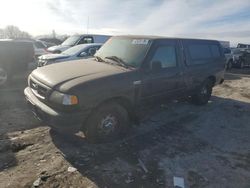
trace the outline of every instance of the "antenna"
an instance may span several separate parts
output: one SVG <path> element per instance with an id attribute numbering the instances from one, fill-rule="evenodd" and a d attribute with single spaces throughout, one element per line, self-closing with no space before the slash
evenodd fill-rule
<path id="1" fill-rule="evenodd" d="M 89 25 L 89 17 L 88 15 L 87 24 L 87 33 L 88 35 Z"/>

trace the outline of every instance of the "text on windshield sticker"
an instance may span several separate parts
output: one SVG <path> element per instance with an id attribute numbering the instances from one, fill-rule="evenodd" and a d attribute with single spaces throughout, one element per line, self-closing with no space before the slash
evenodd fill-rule
<path id="1" fill-rule="evenodd" d="M 147 45 L 149 41 L 148 39 L 134 39 L 133 41 L 132 39 L 132 44 L 139 45 Z"/>

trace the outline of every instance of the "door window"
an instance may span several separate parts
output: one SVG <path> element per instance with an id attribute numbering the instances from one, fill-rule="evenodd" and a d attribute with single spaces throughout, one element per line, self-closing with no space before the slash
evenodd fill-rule
<path id="1" fill-rule="evenodd" d="M 93 43 L 93 38 L 91 37 L 84 37 L 77 43 L 80 44 Z"/>
<path id="2" fill-rule="evenodd" d="M 189 51 L 190 55 L 193 60 L 206 59 L 212 58 L 212 55 L 208 45 L 204 44 L 192 44 L 188 46 Z"/>
<path id="3" fill-rule="evenodd" d="M 176 55 L 176 51 L 174 46 L 161 46 L 156 49 L 156 50 L 151 61 L 151 66 L 152 64 L 152 62 L 156 62 L 157 61 L 161 63 L 161 67 L 163 68 L 167 68 L 176 67 L 177 65 Z"/>

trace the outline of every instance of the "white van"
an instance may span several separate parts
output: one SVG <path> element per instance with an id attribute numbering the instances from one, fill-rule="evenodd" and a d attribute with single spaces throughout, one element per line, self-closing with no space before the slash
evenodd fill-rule
<path id="1" fill-rule="evenodd" d="M 57 46 L 53 46 L 47 49 L 49 52 L 54 53 L 60 53 L 64 51 L 73 46 L 80 45 L 78 44 L 95 43 L 104 43 L 112 36 L 104 35 L 99 35 L 85 34 L 83 35 L 74 35 L 65 40 L 62 44 Z"/>

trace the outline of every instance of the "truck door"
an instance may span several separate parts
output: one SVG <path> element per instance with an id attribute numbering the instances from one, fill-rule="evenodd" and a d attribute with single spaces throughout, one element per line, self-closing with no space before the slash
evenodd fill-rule
<path id="1" fill-rule="evenodd" d="M 183 76 L 181 61 L 182 60 L 181 55 L 181 51 L 178 44 L 178 41 L 173 39 L 167 39 L 165 40 L 155 41 L 150 50 L 146 62 L 148 71 L 144 72 L 142 78 L 142 92 L 141 94 L 142 100 L 150 99 L 154 99 L 164 97 L 172 97 L 183 94 L 185 87 Z"/>

